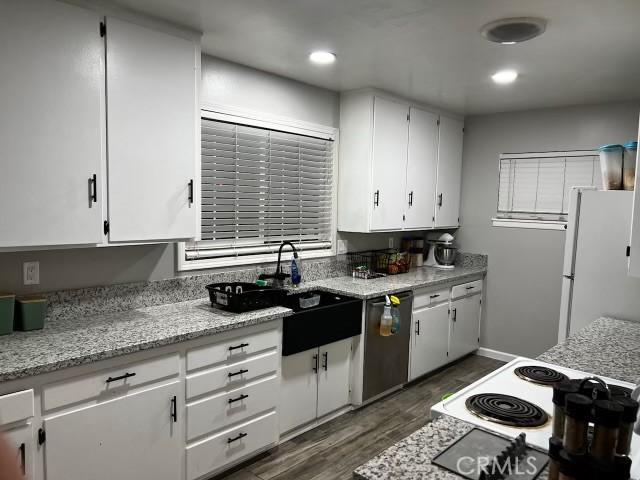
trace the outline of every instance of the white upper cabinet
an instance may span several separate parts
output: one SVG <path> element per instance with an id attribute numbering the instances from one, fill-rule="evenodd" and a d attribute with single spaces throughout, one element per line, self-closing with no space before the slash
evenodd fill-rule
<path id="1" fill-rule="evenodd" d="M 402 211 L 404 207 L 406 176 L 406 164 L 408 144 L 408 116 L 409 110 L 407 105 L 375 97 L 374 103 L 373 151 L 372 162 L 372 199 L 373 209 L 371 213 L 371 230 L 400 230 L 403 225 Z"/>
<path id="2" fill-rule="evenodd" d="M 108 18 L 106 35 L 108 139 L 109 240 L 113 242 L 147 241 L 192 238 L 196 236 L 197 220 L 196 196 L 199 189 L 197 172 L 196 145 L 197 134 L 196 115 L 198 100 L 196 92 L 198 50 L 195 42 L 113 18 Z"/>
<path id="3" fill-rule="evenodd" d="M 338 230 L 365 233 L 378 231 L 423 230 L 446 226 L 453 227 L 458 226 L 462 144 L 462 121 L 440 116 L 384 94 L 364 90 L 345 93 L 341 97 L 339 181 L 338 186 Z M 436 206 L 436 201 L 441 200 L 442 206 Z"/>
<path id="4" fill-rule="evenodd" d="M 635 175 L 635 184 L 632 216 L 631 235 L 630 242 L 628 271 L 630 276 L 636 277 L 640 277 L 640 173 Z M 639 143 L 640 141 L 640 130 L 639 132 Z"/>
<path id="5" fill-rule="evenodd" d="M 60 2 L 7 0 L 2 2 L 0 18 L 0 57 L 2 72 L 0 76 L 0 157 L 3 163 L 0 178 L 0 247 L 76 244 L 93 244 L 101 242 L 103 192 L 101 188 L 104 138 L 104 49 L 99 27 L 101 19 L 95 12 Z"/>
<path id="6" fill-rule="evenodd" d="M 457 227 L 459 223 L 460 195 L 462 162 L 463 131 L 464 127 L 462 121 L 441 115 L 440 120 L 438 152 L 437 185 L 435 220 L 435 227 Z"/>
<path id="7" fill-rule="evenodd" d="M 434 222 L 434 212 L 436 189 L 436 175 L 438 159 L 438 116 L 430 112 L 412 107 L 410 113 L 408 152 L 408 159 L 406 173 L 406 216 L 404 225 L 405 229 L 421 229 L 433 227 Z"/>

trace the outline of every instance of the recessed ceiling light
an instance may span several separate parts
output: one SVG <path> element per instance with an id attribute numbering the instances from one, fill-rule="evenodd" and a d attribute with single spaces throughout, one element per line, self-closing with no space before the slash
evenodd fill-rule
<path id="1" fill-rule="evenodd" d="M 336 59 L 336 54 L 326 51 L 313 51 L 309 56 L 309 58 L 312 62 L 325 65 L 334 63 Z"/>
<path id="2" fill-rule="evenodd" d="M 505 45 L 511 45 L 527 41 L 542 35 L 546 31 L 547 22 L 545 19 L 532 17 L 517 17 L 515 18 L 506 18 L 497 20 L 489 23 L 483 26 L 480 32 L 487 40 Z"/>
<path id="3" fill-rule="evenodd" d="M 491 77 L 494 82 L 498 84 L 508 84 L 513 82 L 518 78 L 518 73 L 514 70 L 501 70 L 492 75 Z"/>

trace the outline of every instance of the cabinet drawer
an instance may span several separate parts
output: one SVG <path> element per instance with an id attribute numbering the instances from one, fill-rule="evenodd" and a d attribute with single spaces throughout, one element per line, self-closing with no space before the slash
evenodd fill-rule
<path id="1" fill-rule="evenodd" d="M 275 411 L 264 416 L 223 432 L 211 438 L 187 447 L 186 461 L 187 465 L 187 480 L 193 480 L 221 469 L 226 465 L 247 457 L 253 453 L 276 442 L 278 438 L 277 425 L 277 415 Z"/>
<path id="2" fill-rule="evenodd" d="M 32 389 L 27 390 L 5 395 L 0 397 L 0 425 L 5 425 L 24 420 L 34 416 L 34 394 Z"/>
<path id="3" fill-rule="evenodd" d="M 275 374 L 278 370 L 279 356 L 276 351 L 267 354 L 255 357 L 242 362 L 217 367 L 213 369 L 187 376 L 186 382 L 187 398 L 190 399 L 194 397 L 218 390 L 238 388 L 248 381 L 269 374 Z"/>
<path id="4" fill-rule="evenodd" d="M 48 410 L 95 398 L 102 397 L 106 399 L 122 394 L 131 388 L 161 379 L 175 376 L 179 374 L 179 357 L 178 353 L 103 371 L 99 373 L 70 379 L 45 386 L 43 390 L 43 410 Z"/>
<path id="5" fill-rule="evenodd" d="M 475 281 L 466 283 L 458 285 L 453 286 L 451 290 L 451 298 L 457 298 L 482 291 L 483 280 L 477 280 Z"/>
<path id="6" fill-rule="evenodd" d="M 187 352 L 187 371 L 189 371 L 223 362 L 237 362 L 248 356 L 270 349 L 277 349 L 279 342 L 278 329 L 269 329 L 269 330 L 237 337 L 226 341 L 194 349 Z"/>
<path id="7" fill-rule="evenodd" d="M 417 291 L 414 296 L 413 309 L 414 311 L 418 309 L 426 307 L 440 303 L 449 299 L 450 290 L 448 286 L 447 288 L 434 291 L 435 290 L 421 291 Z"/>
<path id="8" fill-rule="evenodd" d="M 240 422 L 258 414 L 275 408 L 277 403 L 279 388 L 277 376 L 220 394 L 215 397 L 193 403 L 187 406 L 187 441 L 203 435 L 226 427 L 231 424 Z"/>

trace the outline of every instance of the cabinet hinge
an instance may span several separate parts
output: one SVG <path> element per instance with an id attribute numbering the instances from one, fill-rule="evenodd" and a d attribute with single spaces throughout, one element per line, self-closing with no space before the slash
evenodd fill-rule
<path id="1" fill-rule="evenodd" d="M 103 225 L 103 229 L 104 235 L 107 235 L 110 231 L 110 226 L 108 221 L 104 221 Z"/>
<path id="2" fill-rule="evenodd" d="M 407 114 L 407 121 L 410 121 L 410 114 Z"/>
<path id="3" fill-rule="evenodd" d="M 630 245 L 629 247 L 628 245 L 626 248 L 626 257 L 630 257 L 631 249 Z"/>
<path id="4" fill-rule="evenodd" d="M 447 355 L 446 353 L 447 357 L 449 356 L 449 352 L 447 350 Z"/>
<path id="5" fill-rule="evenodd" d="M 100 22 L 99 32 L 101 37 L 105 37 L 106 35 L 106 26 L 105 22 Z"/>
<path id="6" fill-rule="evenodd" d="M 46 432 L 43 428 L 39 428 L 38 433 L 38 443 L 39 445 L 43 445 L 46 441 Z"/>
<path id="7" fill-rule="evenodd" d="M 439 126 L 441 122 L 440 123 L 440 119 L 437 120 L 437 125 Z"/>
<path id="8" fill-rule="evenodd" d="M 406 215 L 403 214 L 403 221 L 407 220 L 406 219 Z"/>
<path id="9" fill-rule="evenodd" d="M 432 216 L 432 222 L 435 222 L 435 216 Z"/>

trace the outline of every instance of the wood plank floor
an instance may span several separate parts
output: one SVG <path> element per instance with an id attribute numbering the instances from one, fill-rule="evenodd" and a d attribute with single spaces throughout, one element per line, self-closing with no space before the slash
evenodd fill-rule
<path id="1" fill-rule="evenodd" d="M 237 468 L 233 471 L 218 477 L 230 480 L 318 480 L 351 479 L 353 470 L 393 444 L 425 425 L 430 419 L 430 407 L 439 401 L 444 394 L 454 392 L 501 366 L 503 362 L 472 355 L 371 405 L 348 413 L 282 444 L 252 461 Z"/>

